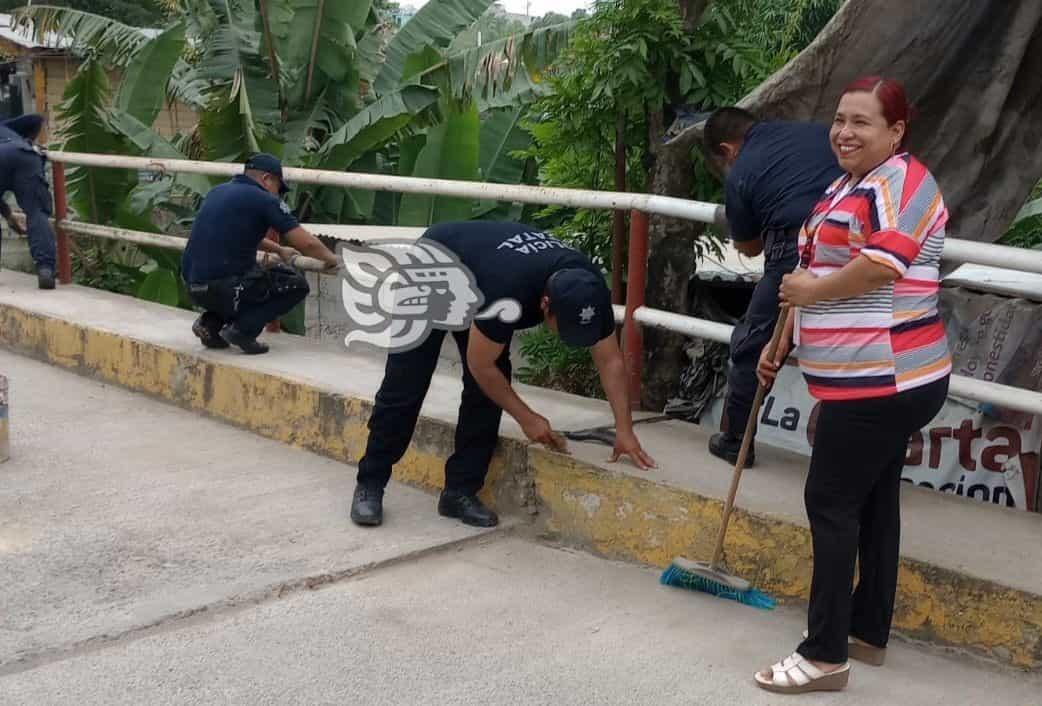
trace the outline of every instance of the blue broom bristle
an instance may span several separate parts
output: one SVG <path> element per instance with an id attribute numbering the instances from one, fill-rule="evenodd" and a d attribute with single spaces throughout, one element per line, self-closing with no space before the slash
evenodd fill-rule
<path id="1" fill-rule="evenodd" d="M 659 582 L 664 585 L 702 592 L 719 597 L 739 602 L 746 605 L 766 610 L 771 610 L 777 605 L 771 597 L 754 588 L 744 591 L 738 591 L 728 585 L 713 581 L 697 574 L 693 574 L 674 565 L 670 565 L 662 574 Z"/>

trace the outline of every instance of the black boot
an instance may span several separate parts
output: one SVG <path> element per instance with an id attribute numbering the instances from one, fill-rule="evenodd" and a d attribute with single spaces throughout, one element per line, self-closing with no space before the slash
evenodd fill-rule
<path id="1" fill-rule="evenodd" d="M 358 484 L 355 489 L 350 513 L 352 521 L 356 524 L 362 526 L 379 526 L 382 522 L 382 500 L 384 492 L 382 488 L 373 488 Z"/>
<path id="2" fill-rule="evenodd" d="M 440 515 L 459 519 L 465 524 L 480 527 L 492 527 L 498 525 L 498 516 L 478 499 L 476 495 L 467 495 L 458 492 L 445 490 L 439 498 L 438 511 Z"/>
<path id="3" fill-rule="evenodd" d="M 266 344 L 258 342 L 255 338 L 250 337 L 238 330 L 234 324 L 228 324 L 223 327 L 220 332 L 220 336 L 229 343 L 238 346 L 245 354 L 252 355 L 264 354 L 268 352 L 269 348 Z"/>
<path id="4" fill-rule="evenodd" d="M 45 266 L 38 269 L 38 289 L 51 290 L 55 289 L 55 277 L 53 269 Z"/>
<path id="5" fill-rule="evenodd" d="M 709 450 L 711 454 L 726 461 L 734 466 L 737 462 L 742 442 L 742 437 L 735 436 L 728 432 L 721 432 L 711 436 L 709 443 Z M 747 455 L 745 466 L 747 468 L 753 466 L 755 461 L 754 444 L 751 444 Z"/>
<path id="6" fill-rule="evenodd" d="M 201 341 L 206 348 L 217 349 L 225 349 L 229 347 L 229 343 L 221 337 L 220 333 L 221 325 L 219 321 L 214 319 L 212 315 L 204 314 L 193 323 L 192 331 Z"/>

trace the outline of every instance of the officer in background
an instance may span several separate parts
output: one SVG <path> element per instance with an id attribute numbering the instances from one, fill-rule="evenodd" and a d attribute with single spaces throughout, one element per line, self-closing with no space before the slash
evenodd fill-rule
<path id="1" fill-rule="evenodd" d="M 307 296 L 309 289 L 306 279 L 296 271 L 283 265 L 263 269 L 256 262 L 257 249 L 279 255 L 287 264 L 298 252 L 325 262 L 331 270 L 337 267 L 337 256 L 301 226 L 281 197 L 290 190 L 284 180 L 280 161 L 270 154 L 257 154 L 246 163 L 245 173 L 213 189 L 208 193 L 196 218 L 182 260 L 182 275 L 192 300 L 206 310 L 193 324 L 192 331 L 207 348 L 227 348 L 231 343 L 247 354 L 263 354 L 269 348 L 256 340 L 266 324 L 283 316 Z M 265 237 L 271 228 L 293 247 L 284 247 Z"/>
<path id="2" fill-rule="evenodd" d="M 0 213 L 15 231 L 28 237 L 31 256 L 35 262 L 39 289 L 55 289 L 56 246 L 54 233 L 49 222 L 52 212 L 52 199 L 46 176 L 46 157 L 44 151 L 35 143 L 45 122 L 42 115 L 28 114 L 0 123 Z M 8 191 L 14 192 L 17 203 L 26 216 L 27 229 L 20 226 L 2 197 Z"/>
<path id="3" fill-rule="evenodd" d="M 712 436 L 709 442 L 710 453 L 732 464 L 736 463 L 758 383 L 755 370 L 762 350 L 771 337 L 779 311 L 778 292 L 782 277 L 797 268 L 799 230 L 811 210 L 828 186 L 842 175 L 829 141 L 829 126 L 811 123 L 758 121 L 752 113 L 735 107 L 724 107 L 711 114 L 704 127 L 704 141 L 711 159 L 725 176 L 725 208 L 732 241 L 739 252 L 751 257 L 764 253 L 764 274 L 754 289 L 748 309 L 735 328 L 730 343 L 730 364 L 723 431 Z M 754 464 L 754 450 L 751 445 L 746 465 Z"/>
<path id="4" fill-rule="evenodd" d="M 468 329 L 453 332 L 462 359 L 463 389 L 453 453 L 445 465 L 445 485 L 438 504 L 438 514 L 459 519 L 470 526 L 496 526 L 499 518 L 478 499 L 497 440 L 503 410 L 511 414 L 529 439 L 559 451 L 566 451 L 566 441 L 554 432 L 549 421 L 531 409 L 511 386 L 510 342 L 514 331 L 529 328 L 544 322 L 569 346 L 589 348 L 614 415 L 617 434 L 613 462 L 626 454 L 642 470 L 656 466 L 633 433 L 625 364 L 615 337 L 615 325 L 610 293 L 602 274 L 587 256 L 535 228 L 516 223 L 462 222 L 437 224 L 426 231 L 420 242 L 428 241 L 453 254 L 470 273 L 487 306 L 508 300 L 520 306 L 520 318 L 475 318 Z M 394 466 L 407 450 L 438 360 L 446 331 L 434 328 L 417 348 L 388 354 L 384 377 L 370 419 L 367 447 L 359 466 L 351 511 L 351 519 L 358 525 L 381 525 L 383 493 Z"/>

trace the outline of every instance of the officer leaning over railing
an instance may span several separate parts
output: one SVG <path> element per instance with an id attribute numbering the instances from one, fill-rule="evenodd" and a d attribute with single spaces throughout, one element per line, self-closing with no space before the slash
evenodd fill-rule
<path id="1" fill-rule="evenodd" d="M 54 233 L 49 222 L 52 212 L 52 200 L 46 176 L 46 153 L 35 141 L 41 132 L 44 122 L 43 115 L 28 114 L 0 123 L 0 213 L 15 232 L 28 236 L 30 252 L 36 266 L 39 289 L 55 289 L 56 246 Z M 1 198 L 8 191 L 14 192 L 18 205 L 26 215 L 27 228 L 23 228 L 14 218 L 10 208 Z"/>
<path id="2" fill-rule="evenodd" d="M 307 296 L 309 287 L 304 276 L 284 264 L 262 269 L 256 262 L 257 249 L 276 254 L 288 263 L 299 253 L 325 262 L 331 270 L 338 268 L 337 256 L 300 225 L 281 197 L 290 190 L 284 179 L 280 161 L 270 154 L 256 154 L 245 164 L 245 173 L 209 191 L 197 216 L 182 260 L 182 275 L 192 300 L 206 311 L 193 324 L 192 331 L 207 348 L 225 348 L 234 344 L 247 354 L 266 354 L 268 346 L 256 340 L 266 324 L 286 314 Z M 284 237 L 291 247 L 285 247 L 265 238 L 270 228 Z"/>

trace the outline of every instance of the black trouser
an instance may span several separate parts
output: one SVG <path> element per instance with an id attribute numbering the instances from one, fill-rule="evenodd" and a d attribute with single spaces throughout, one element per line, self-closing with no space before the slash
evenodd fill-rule
<path id="1" fill-rule="evenodd" d="M 758 384 L 756 370 L 762 350 L 769 343 L 779 312 L 778 293 L 783 275 L 793 272 L 798 261 L 797 242 L 798 232 L 794 230 L 787 233 L 777 232 L 765 236 L 765 264 L 763 277 L 756 285 L 747 311 L 735 327 L 730 341 L 730 365 L 727 378 L 728 392 L 725 408 L 728 431 L 737 437 L 743 435 L 751 410 Z"/>
<path id="2" fill-rule="evenodd" d="M 411 440 L 419 414 L 437 364 L 445 334 L 444 330 L 433 330 L 423 344 L 413 350 L 388 354 L 384 378 L 375 399 L 374 408 L 368 424 L 370 432 L 365 453 L 359 464 L 357 483 L 382 489 L 390 479 L 393 467 L 403 456 Z M 445 490 L 475 495 L 483 485 L 498 437 L 502 409 L 484 394 L 465 362 L 469 332 L 453 332 L 461 356 L 463 371 L 463 389 L 455 437 L 455 448 L 445 465 Z M 510 381 L 511 368 L 508 345 L 495 364 Z"/>
<path id="3" fill-rule="evenodd" d="M 12 190 L 19 206 L 25 214 L 27 223 L 27 234 L 31 255 L 38 269 L 47 268 L 54 270 L 56 263 L 56 249 L 55 236 L 48 219 L 52 213 L 52 199 L 46 178 L 44 158 L 26 144 L 12 140 L 0 144 L 0 171 L 3 175 L 4 184 L 0 184 L 0 197 L 4 191 Z"/>
<path id="4" fill-rule="evenodd" d="M 809 472 L 805 489 L 805 502 L 812 533 L 814 560 L 808 623 L 809 637 L 798 648 L 799 653 L 812 660 L 834 663 L 846 662 L 848 634 L 877 647 L 887 646 L 893 614 L 899 562 L 901 476 L 910 435 L 927 425 L 941 410 L 949 387 L 947 378 L 885 398 L 821 403 Z M 856 558 L 860 564 L 857 589 L 852 591 Z"/>
<path id="5" fill-rule="evenodd" d="M 206 310 L 202 317 L 203 325 L 216 334 L 225 324 L 233 323 L 240 332 L 254 339 L 263 331 L 266 324 L 276 320 L 290 311 L 308 295 L 309 289 L 306 278 L 292 269 L 282 265 L 277 265 L 268 269 L 256 268 L 245 274 L 208 282 L 188 284 L 189 295 L 195 303 Z"/>

